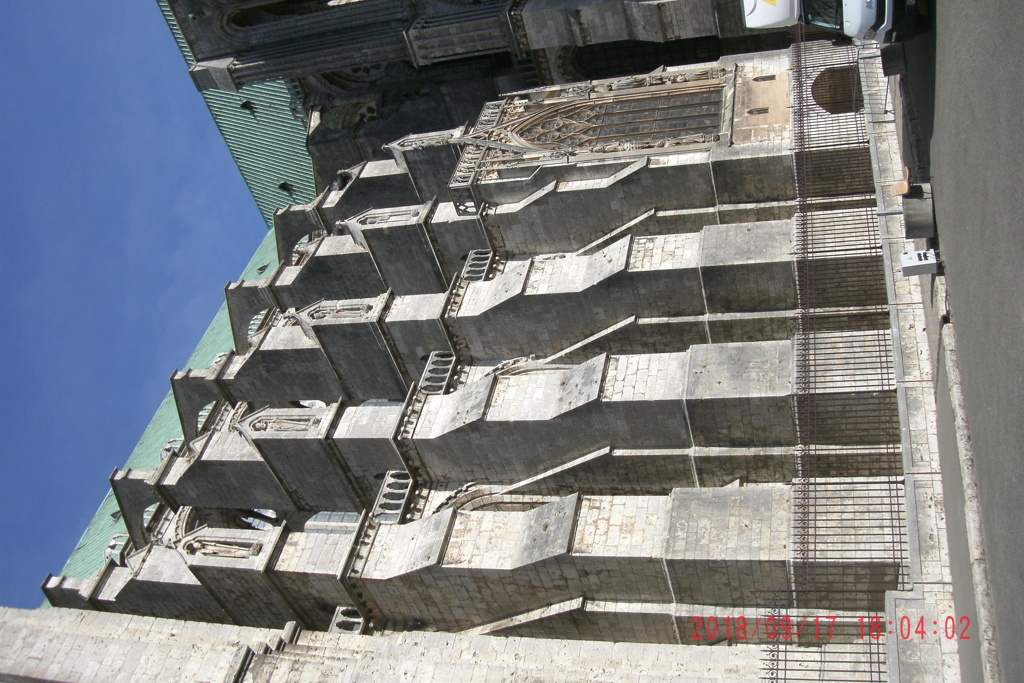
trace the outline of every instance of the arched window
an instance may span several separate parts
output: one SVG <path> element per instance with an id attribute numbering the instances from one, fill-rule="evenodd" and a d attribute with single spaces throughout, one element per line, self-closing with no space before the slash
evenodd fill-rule
<path id="1" fill-rule="evenodd" d="M 863 98 L 858 68 L 854 65 L 827 68 L 821 71 L 812 83 L 811 90 L 812 96 L 816 104 L 826 111 L 833 114 L 850 113 L 860 111 L 863 107 Z"/>
<path id="2" fill-rule="evenodd" d="M 711 142 L 721 126 L 722 89 L 720 81 L 709 81 L 707 86 L 667 92 L 649 92 L 632 96 L 625 95 L 598 102 L 593 100 L 567 103 L 553 107 L 523 121 L 509 131 L 528 147 L 556 150 L 570 148 L 585 152 L 597 153 Z"/>

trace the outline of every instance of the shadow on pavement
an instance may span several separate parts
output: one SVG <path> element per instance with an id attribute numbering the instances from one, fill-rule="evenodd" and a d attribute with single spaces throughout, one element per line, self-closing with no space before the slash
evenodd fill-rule
<path id="1" fill-rule="evenodd" d="M 901 73 L 900 88 L 904 111 L 904 126 L 900 136 L 904 159 L 910 169 L 912 182 L 928 182 L 931 177 L 930 167 L 931 159 L 930 148 L 934 125 L 936 43 L 936 14 L 938 9 L 932 1 L 922 9 L 925 14 L 925 21 L 915 36 L 895 46 L 891 68 Z M 902 65 L 898 62 L 902 56 Z"/>

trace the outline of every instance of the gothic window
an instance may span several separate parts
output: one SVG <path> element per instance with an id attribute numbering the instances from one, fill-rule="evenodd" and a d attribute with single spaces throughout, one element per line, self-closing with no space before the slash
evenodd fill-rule
<path id="1" fill-rule="evenodd" d="M 558 105 L 524 121 L 509 131 L 526 145 L 538 149 L 571 149 L 596 153 L 707 142 L 712 142 L 721 125 L 722 85 L 715 80 L 705 87 L 679 92 L 658 92 L 612 98 L 602 103 L 592 100 Z"/>

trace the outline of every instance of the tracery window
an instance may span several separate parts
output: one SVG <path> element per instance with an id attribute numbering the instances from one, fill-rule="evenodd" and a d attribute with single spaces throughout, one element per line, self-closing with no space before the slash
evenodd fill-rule
<path id="1" fill-rule="evenodd" d="M 684 71 L 660 69 L 646 75 L 554 86 L 516 93 L 502 101 L 486 103 L 472 130 L 452 140 L 464 147 L 448 188 L 459 215 L 470 215 L 480 208 L 471 188 L 479 180 L 520 177 L 536 164 L 563 163 L 566 158 L 585 160 L 641 154 L 669 153 L 705 148 L 719 140 L 722 127 L 722 114 L 731 86 L 725 68 L 715 67 Z"/>
<path id="2" fill-rule="evenodd" d="M 638 87 L 627 80 L 607 87 L 616 95 L 557 104 L 512 122 L 506 127 L 510 140 L 525 147 L 541 150 L 572 150 L 578 153 L 597 153 L 673 146 L 714 141 L 721 126 L 723 98 L 723 81 L 717 77 L 684 84 L 673 90 L 659 90 L 629 94 L 628 89 Z M 626 92 L 615 92 L 620 88 Z"/>

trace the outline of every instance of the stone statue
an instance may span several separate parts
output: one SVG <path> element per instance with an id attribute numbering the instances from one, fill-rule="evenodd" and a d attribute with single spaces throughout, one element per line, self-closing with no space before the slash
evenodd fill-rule
<path id="1" fill-rule="evenodd" d="M 182 548 L 191 555 L 245 559 L 260 554 L 263 544 L 247 541 L 214 540 L 197 538 L 187 541 Z"/>
<path id="2" fill-rule="evenodd" d="M 319 417 L 261 417 L 251 422 L 250 427 L 254 432 L 275 431 L 307 431 L 319 423 Z"/>

